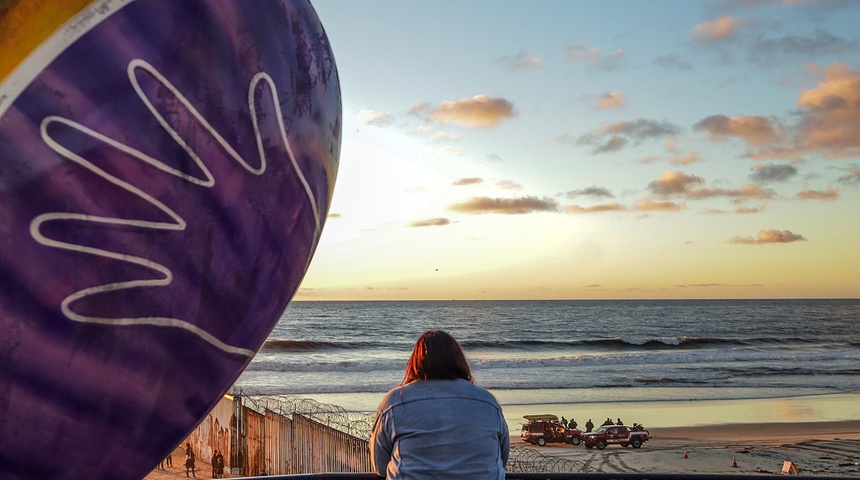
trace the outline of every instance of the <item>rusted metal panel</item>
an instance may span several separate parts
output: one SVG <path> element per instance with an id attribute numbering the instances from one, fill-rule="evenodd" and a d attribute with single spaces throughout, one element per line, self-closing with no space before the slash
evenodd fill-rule
<path id="1" fill-rule="evenodd" d="M 265 432 L 264 447 L 265 457 L 264 461 L 267 474 L 285 474 L 296 473 L 292 471 L 292 456 L 293 452 L 292 431 L 292 423 L 290 419 L 283 416 L 270 410 L 265 410 Z"/>
<path id="2" fill-rule="evenodd" d="M 250 476 L 258 476 L 265 473 L 264 456 L 264 444 L 263 440 L 265 435 L 264 415 L 245 407 L 246 433 L 247 455 L 247 469 L 244 474 Z"/>
<path id="3" fill-rule="evenodd" d="M 230 453 L 231 443 L 230 438 L 232 433 L 231 424 L 231 419 L 233 415 L 233 408 L 234 398 L 229 395 L 224 395 L 209 413 L 186 439 L 182 446 L 186 443 L 190 443 L 198 461 L 203 460 L 210 462 L 216 450 L 221 451 L 226 463 L 231 458 Z M 184 464 L 184 458 L 180 460 Z"/>
<path id="4" fill-rule="evenodd" d="M 370 463 L 368 442 L 309 419 L 299 414 L 293 414 L 293 421 L 295 433 L 296 459 L 297 473 L 324 472 L 370 472 Z"/>

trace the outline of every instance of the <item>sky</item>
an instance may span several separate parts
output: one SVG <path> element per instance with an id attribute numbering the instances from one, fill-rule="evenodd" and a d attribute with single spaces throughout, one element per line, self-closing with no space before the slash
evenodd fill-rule
<path id="1" fill-rule="evenodd" d="M 430 2 L 311 0 L 330 40 L 337 64 L 343 100 L 343 134 L 338 177 L 331 207 L 318 248 L 295 300 L 799 298 L 860 297 L 860 28 L 860 2 L 783 0 L 635 1 L 435 1 Z"/>

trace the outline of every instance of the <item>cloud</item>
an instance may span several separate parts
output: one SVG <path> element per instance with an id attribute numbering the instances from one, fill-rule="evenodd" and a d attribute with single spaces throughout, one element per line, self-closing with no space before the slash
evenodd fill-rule
<path id="1" fill-rule="evenodd" d="M 655 58 L 652 63 L 660 67 L 668 69 L 676 69 L 684 71 L 693 71 L 694 69 L 693 65 L 689 62 L 675 55 L 668 54 L 666 55 L 661 55 Z"/>
<path id="2" fill-rule="evenodd" d="M 810 189 L 807 189 L 797 194 L 797 198 L 801 200 L 819 200 L 830 201 L 835 200 L 839 198 L 839 191 L 835 188 L 831 187 L 824 191 L 818 191 Z"/>
<path id="3" fill-rule="evenodd" d="M 582 207 L 578 205 L 569 205 L 565 207 L 565 211 L 569 213 L 595 213 L 617 211 L 621 211 L 625 210 L 625 207 L 617 202 L 611 202 L 611 203 L 587 207 Z"/>
<path id="4" fill-rule="evenodd" d="M 729 239 L 728 243 L 735 244 L 739 244 L 752 245 L 757 243 L 755 239 L 751 236 L 737 236 Z"/>
<path id="5" fill-rule="evenodd" d="M 572 135 L 568 132 L 564 132 L 559 134 L 558 134 L 553 137 L 553 140 L 560 143 L 567 143 L 574 144 L 575 142 L 573 139 Z"/>
<path id="6" fill-rule="evenodd" d="M 433 131 L 433 127 L 428 125 L 419 125 L 411 128 L 408 133 L 412 135 L 420 136 Z"/>
<path id="7" fill-rule="evenodd" d="M 408 224 L 409 227 L 416 227 L 439 226 L 443 226 L 448 225 L 451 223 L 449 219 L 440 217 L 422 220 L 414 221 Z"/>
<path id="8" fill-rule="evenodd" d="M 510 55 L 499 58 L 496 62 L 502 64 L 510 70 L 536 70 L 540 68 L 540 58 L 536 56 L 527 54 L 526 52 L 521 52 L 516 55 Z"/>
<path id="9" fill-rule="evenodd" d="M 615 109 L 624 107 L 626 102 L 626 95 L 620 91 L 605 93 L 599 96 L 599 101 L 593 108 L 596 110 L 600 110 Z"/>
<path id="10" fill-rule="evenodd" d="M 726 197 L 734 199 L 736 203 L 742 201 L 769 199 L 774 197 L 774 193 L 769 190 L 764 190 L 756 185 L 750 184 L 746 184 L 738 189 L 704 188 L 693 190 L 686 192 L 687 198 L 694 199 L 700 199 L 718 197 Z"/>
<path id="11" fill-rule="evenodd" d="M 603 143 L 598 145 L 594 148 L 592 152 L 597 154 L 602 153 L 606 153 L 610 152 L 617 151 L 624 147 L 628 142 L 627 138 L 619 135 L 612 135 Z"/>
<path id="12" fill-rule="evenodd" d="M 763 287 L 763 284 L 735 284 L 713 283 L 703 283 L 699 284 L 679 284 L 674 287 L 681 288 L 710 288 L 733 287 L 740 287 L 744 288 L 755 287 Z"/>
<path id="13" fill-rule="evenodd" d="M 693 126 L 694 131 L 706 131 L 713 140 L 723 140 L 727 137 L 740 137 L 752 145 L 757 146 L 777 142 L 780 138 L 769 119 L 759 116 L 747 116 L 729 117 L 725 115 L 719 114 L 706 117 Z"/>
<path id="14" fill-rule="evenodd" d="M 839 177 L 837 180 L 840 183 L 848 185 L 860 185 L 860 169 L 849 169 L 845 175 Z"/>
<path id="15" fill-rule="evenodd" d="M 423 102 L 418 104 L 417 104 L 412 107 L 408 110 L 408 114 L 416 116 L 423 116 L 427 114 L 432 110 L 431 105 L 427 102 Z"/>
<path id="16" fill-rule="evenodd" d="M 680 128 L 666 121 L 659 121 L 641 118 L 633 121 L 620 121 L 607 125 L 603 125 L 596 130 L 583 135 L 578 139 L 577 144 L 582 145 L 591 145 L 595 147 L 592 153 L 604 153 L 619 150 L 632 141 L 633 144 L 639 144 L 646 140 L 680 134 Z"/>
<path id="17" fill-rule="evenodd" d="M 451 205 L 447 208 L 453 212 L 472 214 L 485 214 L 489 213 L 502 214 L 523 214 L 537 212 L 557 212 L 559 208 L 558 204 L 553 200 L 547 198 L 541 199 L 531 196 L 526 197 L 512 198 L 502 198 L 474 197 L 464 202 Z"/>
<path id="18" fill-rule="evenodd" d="M 654 194 L 661 197 L 666 197 L 675 195 L 682 196 L 694 200 L 717 197 L 725 197 L 732 198 L 735 202 L 773 198 L 774 194 L 771 190 L 764 190 L 754 184 L 745 184 L 741 188 L 733 189 L 696 187 L 705 183 L 704 178 L 693 175 L 688 175 L 680 171 L 675 172 L 668 170 L 663 172 L 657 180 L 648 183 L 648 189 Z"/>
<path id="19" fill-rule="evenodd" d="M 466 127 L 479 128 L 486 128 L 498 126 L 505 119 L 516 116 L 513 104 L 504 98 L 493 98 L 486 95 L 477 95 L 469 99 L 465 97 L 455 102 L 449 101 L 442 102 L 430 115 L 430 119 L 439 123 L 451 123 Z"/>
<path id="20" fill-rule="evenodd" d="M 820 57 L 821 55 L 836 54 L 836 55 L 855 51 L 858 45 L 856 41 L 843 39 L 818 28 L 812 36 L 788 36 L 773 38 L 759 38 L 752 43 L 749 48 L 749 55 L 755 62 L 765 65 L 775 65 L 783 63 L 786 59 L 793 57 L 803 59 Z"/>
<path id="21" fill-rule="evenodd" d="M 429 143 L 447 142 L 454 141 L 460 141 L 460 135 L 456 133 L 450 133 L 441 131 L 436 133 L 430 138 L 426 141 Z"/>
<path id="22" fill-rule="evenodd" d="M 483 183 L 483 179 L 479 177 L 464 177 L 456 180 L 451 184 L 454 186 L 459 186 L 470 185 L 481 184 Z"/>
<path id="23" fill-rule="evenodd" d="M 614 196 L 607 188 L 603 187 L 592 186 L 584 189 L 580 189 L 567 192 L 566 195 L 569 198 L 573 198 L 579 196 L 587 196 L 599 198 L 607 197 L 610 198 L 614 198 Z"/>
<path id="24" fill-rule="evenodd" d="M 368 110 L 361 110 L 358 115 L 364 123 L 368 125 L 381 126 L 389 125 L 394 122 L 394 118 L 392 114 L 387 112 L 379 112 Z"/>
<path id="25" fill-rule="evenodd" d="M 664 143 L 664 148 L 668 151 L 673 152 L 677 152 L 676 144 L 677 142 L 675 138 L 673 137 L 669 137 Z"/>
<path id="26" fill-rule="evenodd" d="M 775 120 L 759 116 L 747 116 L 731 117 L 724 115 L 713 115 L 705 118 L 694 125 L 694 130 L 707 132 L 713 140 L 724 140 L 730 137 L 737 137 L 746 141 L 750 149 L 744 156 L 754 159 L 776 159 L 803 161 L 803 156 L 812 154 L 832 158 L 857 157 L 860 153 L 860 72 L 840 63 L 835 63 L 823 68 L 810 64 L 808 69 L 824 78 L 815 87 L 801 92 L 797 104 L 799 110 L 792 115 L 798 121 L 785 126 Z"/>
<path id="27" fill-rule="evenodd" d="M 760 230 L 756 239 L 751 236 L 738 236 L 729 240 L 729 243 L 735 244 L 756 245 L 778 243 L 789 243 L 797 241 L 806 241 L 806 238 L 799 234 L 795 234 L 788 230 L 779 230 L 773 229 L 769 230 Z"/>
<path id="28" fill-rule="evenodd" d="M 799 142 L 803 148 L 826 152 L 830 157 L 860 156 L 860 74 L 843 63 L 830 64 L 822 71 L 813 66 L 824 78 L 816 87 L 802 92 L 797 104 L 803 111 L 800 126 Z"/>
<path id="29" fill-rule="evenodd" d="M 731 17 L 720 17 L 722 18 L 699 24 L 693 29 L 693 34 L 696 39 L 700 41 L 706 42 L 730 39 L 736 36 L 739 28 L 739 23 Z"/>
<path id="30" fill-rule="evenodd" d="M 749 214 L 760 213 L 764 209 L 760 207 L 740 207 L 735 209 L 735 213 L 740 214 Z"/>
<path id="31" fill-rule="evenodd" d="M 784 182 L 797 174 L 797 170 L 794 166 L 786 165 L 769 164 L 767 165 L 757 165 L 753 167 L 753 171 L 750 175 L 751 180 L 759 183 L 778 182 Z"/>
<path id="32" fill-rule="evenodd" d="M 523 188 L 521 184 L 514 182 L 510 180 L 501 180 L 496 183 L 496 185 L 503 189 L 510 190 L 519 190 Z"/>
<path id="33" fill-rule="evenodd" d="M 702 161 L 697 151 L 693 150 L 689 154 L 683 155 L 674 155 L 669 157 L 669 163 L 673 165 L 687 165 L 700 162 Z"/>
<path id="34" fill-rule="evenodd" d="M 599 47 L 590 47 L 584 44 L 572 44 L 567 47 L 567 51 L 568 55 L 573 61 L 583 63 L 592 63 L 598 61 L 601 56 Z"/>
<path id="35" fill-rule="evenodd" d="M 599 47 L 593 47 L 583 44 L 572 44 L 567 47 L 567 52 L 570 59 L 577 63 L 587 64 L 596 69 L 606 71 L 615 70 L 620 67 L 625 58 L 625 53 L 623 49 L 618 49 L 608 55 L 602 55 Z"/>
<path id="36" fill-rule="evenodd" d="M 644 199 L 637 202 L 636 207 L 635 205 L 636 210 L 645 211 L 678 211 L 686 207 L 686 205 L 682 203 L 681 204 L 669 201 L 661 202 Z"/>
<path id="37" fill-rule="evenodd" d="M 791 7 L 809 4 L 815 4 L 825 6 L 832 6 L 837 7 L 841 5 L 850 4 L 854 1 L 850 0 L 846 2 L 827 0 L 727 0 L 725 1 L 731 5 L 737 5 L 745 7 L 754 7 L 770 5 L 777 5 L 781 7 Z"/>
<path id="38" fill-rule="evenodd" d="M 676 135 L 681 132 L 677 126 L 665 121 L 661 122 L 654 120 L 641 118 L 631 122 L 625 121 L 620 121 L 601 127 L 602 132 L 629 135 L 638 141 L 650 138 L 663 136 Z"/>
<path id="39" fill-rule="evenodd" d="M 676 172 L 665 170 L 658 179 L 649 183 L 648 187 L 655 195 L 666 196 L 680 194 L 685 194 L 689 191 L 691 186 L 702 184 L 705 182 L 703 178 L 695 175 L 688 175 L 680 171 Z"/>

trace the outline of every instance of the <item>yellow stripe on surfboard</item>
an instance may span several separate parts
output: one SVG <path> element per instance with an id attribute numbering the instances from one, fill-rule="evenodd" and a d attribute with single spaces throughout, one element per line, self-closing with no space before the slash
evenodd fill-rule
<path id="1" fill-rule="evenodd" d="M 36 48 L 55 31 L 76 14 L 89 4 L 93 0 L 0 0 L 0 82 L 4 81 L 9 74 Z"/>

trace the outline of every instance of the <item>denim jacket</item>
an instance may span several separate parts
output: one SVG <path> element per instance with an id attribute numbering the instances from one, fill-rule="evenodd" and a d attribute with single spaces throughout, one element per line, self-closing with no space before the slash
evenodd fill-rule
<path id="1" fill-rule="evenodd" d="M 371 455 L 376 473 L 389 479 L 428 479 L 435 478 L 481 480 L 504 480 L 510 445 L 509 432 L 500 406 L 488 391 L 465 380 L 431 380 L 417 381 L 391 389 L 378 406 L 370 443 Z"/>

